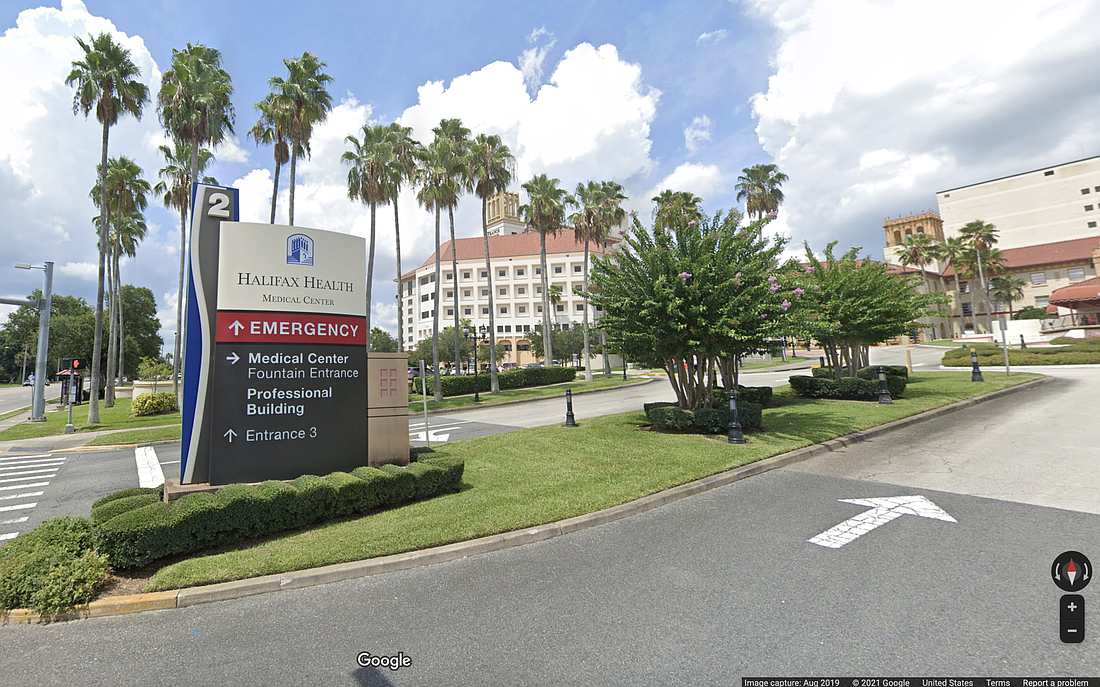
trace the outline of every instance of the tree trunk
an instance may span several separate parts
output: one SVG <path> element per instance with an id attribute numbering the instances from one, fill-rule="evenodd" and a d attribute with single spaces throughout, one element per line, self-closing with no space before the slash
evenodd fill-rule
<path id="1" fill-rule="evenodd" d="M 194 200 L 192 189 L 198 175 L 198 156 L 199 142 L 196 138 L 191 141 L 191 168 L 188 189 L 189 196 Z M 184 317 L 182 330 L 179 336 L 181 350 L 180 371 L 181 378 L 185 375 L 187 333 L 186 318 Z M 179 407 L 183 408 L 185 404 L 185 387 L 181 386 L 178 398 Z M 181 300 L 185 312 L 189 306 L 189 293 L 188 298 Z M 193 219 L 197 211 L 195 207 L 191 206 L 191 215 Z M 186 282 L 180 282 L 184 285 L 182 290 L 186 288 Z M 181 271 L 183 264 L 181 260 Z"/>
<path id="2" fill-rule="evenodd" d="M 405 335 L 403 319 L 404 306 L 402 295 L 402 285 L 401 250 L 399 220 L 398 197 L 393 198 L 394 205 L 395 223 L 395 238 L 397 269 L 397 300 L 398 332 L 399 352 L 405 352 Z"/>
<path id="3" fill-rule="evenodd" d="M 277 194 L 279 185 L 279 181 L 281 166 L 276 160 L 274 175 L 273 190 L 270 215 L 270 224 L 275 224 L 276 212 Z"/>
<path id="4" fill-rule="evenodd" d="M 487 198 L 482 198 L 483 237 L 485 256 L 485 261 L 488 278 L 489 300 L 489 325 L 490 357 L 491 393 L 500 393 L 499 380 L 496 365 L 495 316 L 495 299 L 493 290 L 492 271 L 490 256 L 490 251 L 487 230 Z M 455 278 L 456 284 L 456 299 L 457 297 L 457 281 L 458 277 L 456 268 Z"/>
<path id="5" fill-rule="evenodd" d="M 548 276 L 548 270 L 546 260 L 546 247 L 545 232 L 540 231 L 540 257 L 543 310 L 543 337 L 544 357 L 545 363 L 548 367 L 552 365 L 553 358 L 550 323 L 550 306 Z"/>
<path id="6" fill-rule="evenodd" d="M 180 209 L 181 225 L 180 257 L 177 302 L 177 314 L 173 358 L 173 393 L 176 397 L 178 406 L 180 401 L 179 378 L 182 367 L 180 352 L 182 329 L 184 294 L 186 286 L 184 282 L 187 251 L 186 233 L 186 222 L 188 207 L 186 201 Z"/>
<path id="7" fill-rule="evenodd" d="M 117 294 L 116 298 L 117 302 L 119 330 L 119 335 L 117 348 L 118 356 L 118 361 L 117 372 L 120 379 L 125 377 L 125 325 L 123 300 L 121 296 L 121 281 L 120 270 L 117 257 L 116 255 L 115 266 L 115 279 Z"/>
<path id="8" fill-rule="evenodd" d="M 296 177 L 296 153 L 298 149 L 298 143 L 297 139 L 292 139 L 292 145 L 290 159 L 289 201 L 288 206 L 288 222 L 290 226 L 294 226 L 295 195 Z"/>
<path id="9" fill-rule="evenodd" d="M 448 206 L 449 223 L 451 242 L 452 264 L 453 327 L 455 374 L 461 369 L 461 338 L 458 295 L 457 245 L 454 229 L 453 208 Z"/>
<path id="10" fill-rule="evenodd" d="M 117 314 L 117 284 L 115 284 L 113 267 L 117 248 L 113 245 L 109 247 L 107 258 L 107 289 L 108 311 L 108 343 L 106 381 L 104 408 L 113 408 L 115 404 L 115 379 L 117 372 L 117 341 L 118 337 Z M 119 214 L 119 222 L 121 219 L 121 208 Z M 116 223 L 116 233 L 119 227 Z"/>
<path id="11" fill-rule="evenodd" d="M 605 331 L 601 330 L 600 334 L 601 338 L 602 356 L 604 373 L 609 375 L 611 372 L 611 368 L 608 351 L 607 350 L 607 337 Z M 626 365 L 625 358 L 623 356 L 623 364 Z"/>
<path id="12" fill-rule="evenodd" d="M 94 337 L 92 355 L 90 402 L 87 425 L 99 424 L 100 418 L 98 399 L 98 391 L 101 378 L 102 337 L 103 329 L 103 306 L 106 252 L 107 248 L 107 215 L 108 211 L 106 177 L 107 167 L 109 126 L 105 121 L 103 125 L 100 176 L 101 201 L 100 208 L 99 247 L 99 258 Z"/>
<path id="13" fill-rule="evenodd" d="M 439 310 L 441 278 L 440 267 L 440 210 L 437 204 L 434 211 L 435 227 L 435 285 L 433 309 L 433 364 L 434 400 L 440 403 L 443 399 L 441 388 L 439 361 Z"/>
<path id="14" fill-rule="evenodd" d="M 590 358 L 589 321 L 588 292 L 589 286 L 588 282 L 589 276 L 588 264 L 589 260 L 589 246 L 586 238 L 584 249 L 583 275 L 584 293 L 583 334 L 583 349 L 585 373 L 585 382 L 593 382 Z"/>
<path id="15" fill-rule="evenodd" d="M 986 287 L 980 254 L 980 251 L 976 248 L 977 265 L 981 289 L 981 299 L 985 302 L 986 314 L 987 332 L 992 335 L 993 331 L 992 326 L 992 308 L 988 298 L 988 291 Z"/>
<path id="16" fill-rule="evenodd" d="M 372 285 L 376 243 L 376 203 L 370 203 L 370 210 L 371 219 L 370 228 L 370 241 L 368 249 L 367 277 L 365 291 L 367 308 L 366 313 L 367 350 L 370 351 L 371 314 L 372 314 Z"/>

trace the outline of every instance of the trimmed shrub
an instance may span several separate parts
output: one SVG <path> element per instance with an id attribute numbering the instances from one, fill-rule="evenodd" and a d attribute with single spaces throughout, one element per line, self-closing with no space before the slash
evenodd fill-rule
<path id="1" fill-rule="evenodd" d="M 757 404 L 763 407 L 767 407 L 771 405 L 774 391 L 772 387 L 768 386 L 758 387 L 747 387 L 738 385 L 738 398 L 739 406 L 742 401 Z M 728 407 L 728 398 L 726 404 Z"/>
<path id="2" fill-rule="evenodd" d="M 738 402 L 738 410 L 739 420 L 743 428 L 744 427 L 763 428 L 762 421 L 762 413 L 763 407 L 759 404 L 748 402 Z"/>
<path id="3" fill-rule="evenodd" d="M 646 403 L 642 405 L 648 421 L 652 426 L 653 422 L 652 412 L 654 408 L 678 407 L 677 402 L 655 402 L 651 403 Z"/>
<path id="4" fill-rule="evenodd" d="M 575 381 L 577 372 L 576 368 L 550 367 L 539 368 L 527 368 L 498 372 L 498 381 L 501 389 L 511 389 Z M 444 397 L 474 394 L 474 375 L 457 376 L 449 375 L 441 377 L 441 391 Z M 491 382 L 490 372 L 478 372 L 478 389 L 484 391 L 489 389 Z M 413 381 L 414 393 L 419 393 L 421 379 L 417 376 Z M 429 377 L 428 382 L 429 393 L 432 393 L 433 381 Z"/>
<path id="5" fill-rule="evenodd" d="M 818 367 L 812 368 L 811 373 L 813 377 L 818 378 L 832 378 L 833 371 L 833 367 L 826 367 Z"/>
<path id="6" fill-rule="evenodd" d="M 788 381 L 793 390 L 798 396 L 806 398 L 824 398 L 828 397 L 828 393 L 827 389 L 830 389 L 832 380 L 824 377 L 799 375 L 789 377 Z"/>
<path id="7" fill-rule="evenodd" d="M 693 426 L 696 431 L 708 434 L 716 434 L 728 431 L 729 413 L 728 407 L 724 409 L 716 408 L 702 408 L 694 412 L 694 422 Z"/>
<path id="8" fill-rule="evenodd" d="M 877 379 L 873 380 L 847 377 L 836 380 L 821 377 L 791 376 L 788 381 L 798 396 L 806 398 L 821 398 L 847 400 L 878 401 L 879 385 Z M 906 384 L 905 379 L 895 375 L 887 375 L 886 381 L 892 397 L 899 397 L 903 394 Z"/>
<path id="9" fill-rule="evenodd" d="M 654 428 L 667 430 L 682 431 L 690 429 L 694 423 L 694 417 L 692 413 L 673 404 L 673 405 L 653 408 L 649 413 L 651 424 Z"/>
<path id="10" fill-rule="evenodd" d="M 111 500 L 101 504 L 94 505 L 90 513 L 92 522 L 97 525 L 125 512 L 163 500 L 161 496 L 153 492 L 151 493 L 141 493 L 122 498 Z"/>
<path id="11" fill-rule="evenodd" d="M 44 614 L 57 613 L 91 601 L 105 580 L 108 566 L 106 560 L 92 550 L 92 524 L 88 519 L 64 517 L 48 520 L 35 529 L 16 538 L 0 550 L 0 608 L 8 609 L 27 607 Z"/>
<path id="12" fill-rule="evenodd" d="M 257 485 L 228 485 L 215 494 L 190 494 L 170 504 L 159 502 L 129 509 L 94 525 L 95 547 L 117 568 L 137 567 L 166 556 L 188 553 L 216 546 L 231 545 L 245 540 L 306 526 L 319 521 L 401 504 L 415 498 L 425 498 L 458 488 L 465 465 L 460 459 L 441 457 L 424 459 L 405 468 L 391 466 L 358 468 L 350 474 L 339 472 L 324 477 L 302 476 L 289 483 L 270 481 Z M 118 501 L 136 498 L 149 498 L 150 494 L 137 494 Z M 101 509 L 112 505 L 110 500 Z"/>
<path id="13" fill-rule="evenodd" d="M 167 392 L 158 392 L 154 393 L 146 393 L 139 396 L 133 401 L 132 406 L 133 413 L 138 416 L 144 416 L 176 412 L 179 410 L 177 403 L 176 397 L 173 393 Z"/>
<path id="14" fill-rule="evenodd" d="M 901 377 L 907 381 L 909 376 L 907 367 L 903 365 L 882 365 L 886 377 L 897 376 Z M 877 380 L 878 370 L 879 366 L 870 366 L 859 369 L 856 376 L 863 379 L 868 379 Z"/>
<path id="15" fill-rule="evenodd" d="M 94 510 L 98 507 L 115 500 L 143 494 L 156 494 L 159 498 L 163 498 L 163 485 L 155 488 L 131 488 L 112 493 L 100 498 L 93 503 L 92 509 Z"/>

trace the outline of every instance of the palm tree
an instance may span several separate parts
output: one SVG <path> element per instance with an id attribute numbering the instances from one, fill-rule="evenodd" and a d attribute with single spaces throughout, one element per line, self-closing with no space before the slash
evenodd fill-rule
<path id="1" fill-rule="evenodd" d="M 389 177 L 387 188 L 394 206 L 396 256 L 397 266 L 397 303 L 399 351 L 405 352 L 405 338 L 401 289 L 402 285 L 401 248 L 399 212 L 399 198 L 402 185 L 415 179 L 417 170 L 417 160 L 423 146 L 411 137 L 412 129 L 394 122 L 389 125 L 387 132 L 387 140 L 391 152 L 387 168 Z"/>
<path id="2" fill-rule="evenodd" d="M 992 333 L 992 320 L 989 312 L 987 288 L 985 281 L 982 252 L 991 249 L 998 240 L 996 227 L 979 219 L 968 223 L 960 229 L 959 234 L 963 239 L 969 250 L 974 254 L 970 264 L 977 269 L 982 296 L 987 299 L 987 331 Z"/>
<path id="3" fill-rule="evenodd" d="M 552 344 L 551 340 L 549 290 L 546 254 L 546 235 L 557 236 L 562 227 L 565 211 L 564 198 L 567 192 L 558 186 L 561 180 L 548 178 L 546 174 L 541 174 L 521 186 L 529 195 L 529 202 L 521 207 L 520 211 L 528 225 L 535 227 L 540 236 L 540 259 L 542 288 L 544 355 L 548 365 L 553 361 Z"/>
<path id="4" fill-rule="evenodd" d="M 482 213 L 481 211 L 486 272 L 490 275 L 489 304 L 490 316 L 489 320 L 490 360 L 496 360 L 495 332 L 495 305 L 493 289 L 491 285 L 492 269 L 490 262 L 490 255 L 487 225 L 487 201 L 493 195 L 506 189 L 513 177 L 515 166 L 515 160 L 507 146 L 503 144 L 499 136 L 479 134 L 470 145 L 468 153 L 469 186 L 482 202 Z M 496 365 L 490 366 L 491 382 L 491 393 L 500 393 Z"/>
<path id="5" fill-rule="evenodd" d="M 779 171 L 775 164 L 762 164 L 743 169 L 743 176 L 739 176 L 735 187 L 738 191 L 737 200 L 746 202 L 746 213 L 750 219 L 760 218 L 766 215 L 774 215 L 785 198 L 779 186 L 788 181 L 787 175 Z"/>
<path id="6" fill-rule="evenodd" d="M 294 225 L 294 216 L 296 173 L 296 160 L 303 155 L 308 156 L 310 151 L 309 144 L 313 126 L 324 121 L 332 107 L 332 99 L 325 86 L 333 78 L 321 71 L 327 65 L 307 50 L 300 58 L 283 60 L 289 72 L 288 78 L 272 77 L 269 81 L 272 90 L 278 93 L 276 99 L 289 111 L 288 134 L 291 141 L 293 153 L 290 157 L 289 225 Z"/>
<path id="7" fill-rule="evenodd" d="M 470 143 L 470 130 L 463 126 L 460 119 L 442 119 L 440 125 L 432 129 L 435 136 L 447 140 L 450 154 L 447 172 L 456 191 L 453 201 L 447 205 L 451 240 L 453 295 L 453 311 L 454 323 L 453 328 L 456 369 L 460 360 L 461 334 L 459 319 L 457 252 L 457 246 L 454 225 L 454 209 L 457 205 L 460 190 L 470 188 L 467 159 Z M 493 309 L 493 295 L 492 274 L 491 269 L 488 273 L 488 285 L 490 296 L 490 329 L 492 329 Z M 495 354 L 495 338 L 491 330 L 492 353 Z M 490 370 L 495 371 L 495 363 L 490 362 Z M 496 393 L 500 392 L 498 383 Z"/>
<path id="8" fill-rule="evenodd" d="M 270 216 L 270 224 L 275 224 L 277 197 L 281 167 L 289 161 L 288 133 L 290 120 L 290 113 L 275 93 L 269 93 L 263 100 L 255 104 L 255 108 L 260 112 L 260 118 L 248 133 L 258 144 L 273 144 L 275 164 Z"/>
<path id="9" fill-rule="evenodd" d="M 351 134 L 344 139 L 352 146 L 352 150 L 343 152 L 342 162 L 352 165 L 347 175 L 348 199 L 360 200 L 370 206 L 370 235 L 368 255 L 366 295 L 367 309 L 367 331 L 370 331 L 370 315 L 371 293 L 376 241 L 376 206 L 391 201 L 389 169 L 390 150 L 388 129 L 382 125 L 364 125 L 361 130 L 362 142 Z"/>
<path id="10" fill-rule="evenodd" d="M 230 76 L 220 67 L 221 55 L 219 51 L 201 44 L 192 45 L 188 43 L 183 51 L 173 49 L 172 65 L 164 74 L 157 98 L 157 106 L 162 124 L 174 140 L 187 142 L 190 155 L 190 171 L 184 187 L 187 199 L 191 197 L 190 183 L 200 178 L 200 152 L 205 146 L 216 147 L 233 131 L 235 113 L 231 100 L 233 89 Z M 186 351 L 186 329 L 177 328 L 179 350 Z M 181 269 L 184 264 L 187 243 L 186 235 L 181 235 Z M 178 373 L 180 356 L 176 355 L 173 364 Z M 181 270 L 180 290 L 184 290 L 183 279 Z M 182 306 L 182 297 L 178 297 L 178 304 Z"/>
<path id="11" fill-rule="evenodd" d="M 921 272 L 922 284 L 925 288 L 926 292 L 930 290 L 928 284 L 925 266 L 930 263 L 933 259 L 935 241 L 931 236 L 922 233 L 907 236 L 897 256 L 902 265 L 909 266 L 918 266 Z"/>
<path id="12" fill-rule="evenodd" d="M 611 227 L 620 223 L 625 216 L 625 211 L 620 206 L 620 202 L 626 198 L 620 185 L 614 182 L 605 182 L 599 183 L 590 180 L 587 184 L 578 183 L 574 196 L 569 196 L 565 202 L 580 209 L 568 218 L 573 223 L 575 241 L 584 243 L 583 282 L 584 309 L 583 320 L 583 353 L 585 360 L 585 373 L 587 383 L 592 381 L 590 357 L 588 292 L 589 286 L 589 244 L 602 245 Z"/>
<path id="13" fill-rule="evenodd" d="M 125 352 L 125 322 L 121 292 L 122 284 L 119 263 L 122 255 L 132 258 L 136 255 L 137 244 L 146 237 L 147 227 L 143 214 L 139 211 L 134 211 L 123 217 L 121 222 L 117 223 L 112 235 L 113 265 L 118 328 L 117 345 L 117 356 L 118 360 L 116 370 L 120 377 L 124 374 Z"/>
<path id="14" fill-rule="evenodd" d="M 991 294 L 999 301 L 1008 303 L 1009 316 L 1013 315 L 1013 303 L 1020 300 L 1024 297 L 1024 287 L 1028 284 L 1023 279 L 1015 275 L 1004 275 L 1006 276 L 996 277 L 991 280 Z"/>
<path id="15" fill-rule="evenodd" d="M 684 217 L 690 220 L 700 218 L 700 207 L 702 203 L 702 199 L 689 192 L 665 190 L 651 199 L 656 205 L 654 209 L 654 232 L 663 231 L 672 228 L 677 218 Z"/>
<path id="16" fill-rule="evenodd" d="M 967 250 L 961 237 L 951 237 L 940 243 L 934 245 L 931 254 L 933 258 L 944 263 L 945 268 L 952 267 L 955 286 L 954 293 L 960 309 L 960 334 L 963 330 L 963 321 L 962 304 L 959 280 L 959 273 L 962 269 Z"/>
<path id="17" fill-rule="evenodd" d="M 191 184 L 190 177 L 190 146 L 189 142 L 174 139 L 172 148 L 162 144 L 158 149 L 165 158 L 165 166 L 158 171 L 158 176 L 162 179 L 153 187 L 153 192 L 161 197 L 165 207 L 178 209 L 180 213 L 180 258 L 177 297 L 177 308 L 176 333 L 173 357 L 173 393 L 179 397 L 180 348 L 185 285 L 184 278 L 187 252 L 186 247 L 186 228 L 190 197 Z M 200 149 L 198 156 L 198 168 L 201 173 L 214 159 L 213 153 L 205 149 Z M 211 177 L 203 177 L 203 183 L 216 185 L 217 181 Z"/>
<path id="18" fill-rule="evenodd" d="M 435 222 L 435 286 L 433 308 L 433 343 L 434 393 L 436 401 L 442 401 L 439 362 L 439 310 L 441 278 L 440 263 L 441 244 L 440 237 L 440 215 L 442 208 L 446 207 L 458 193 L 448 172 L 451 157 L 448 141 L 438 136 L 421 155 L 418 176 L 420 187 L 417 197 L 418 203 L 426 209 L 433 211 Z"/>
<path id="19" fill-rule="evenodd" d="M 100 207 L 107 208 L 107 182 L 109 129 L 127 112 L 139 120 L 149 97 L 148 88 L 139 81 L 140 71 L 131 60 L 129 51 L 116 43 L 110 34 L 102 33 L 86 42 L 77 36 L 76 41 L 84 52 L 84 59 L 72 62 L 72 69 L 66 79 L 66 85 L 76 85 L 73 106 L 74 114 L 82 112 L 87 117 L 94 107 L 97 120 L 102 126 L 101 160 L 99 169 Z M 101 373 L 100 365 L 103 327 L 103 297 L 108 239 L 107 212 L 101 212 L 99 226 L 99 265 L 91 380 L 92 390 L 87 424 L 99 424 L 98 390 Z"/>
<path id="20" fill-rule="evenodd" d="M 107 253 L 110 262 L 108 308 L 110 328 L 108 350 L 105 407 L 114 407 L 117 352 L 121 319 L 118 306 L 118 252 L 124 225 L 129 223 L 131 232 L 138 232 L 134 216 L 140 216 L 147 205 L 146 195 L 151 191 L 150 184 L 143 178 L 143 171 L 131 158 L 121 157 L 109 159 L 106 175 L 106 192 L 97 184 L 91 191 L 92 200 L 100 209 L 100 223 L 104 221 L 104 216 L 113 214 L 114 231 L 109 238 Z M 144 219 L 140 223 L 140 236 L 144 237 Z M 107 199 L 107 205 L 100 205 L 105 194 Z"/>

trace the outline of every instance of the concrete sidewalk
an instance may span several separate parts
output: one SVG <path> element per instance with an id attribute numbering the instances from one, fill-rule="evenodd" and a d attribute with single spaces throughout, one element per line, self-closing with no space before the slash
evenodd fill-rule
<path id="1" fill-rule="evenodd" d="M 86 447 L 88 443 L 101 436 L 145 429 L 154 429 L 173 425 L 162 425 L 153 427 L 128 428 L 112 430 L 103 430 L 91 432 L 76 432 L 67 435 L 63 434 L 43 437 L 8 441 L 0 441 L 0 456 L 67 450 L 74 450 Z M 5 420 L 0 420 L 0 432 L 19 425 L 27 421 L 30 412 L 28 408 L 26 411 Z M 95 449 L 108 447 L 91 447 Z"/>

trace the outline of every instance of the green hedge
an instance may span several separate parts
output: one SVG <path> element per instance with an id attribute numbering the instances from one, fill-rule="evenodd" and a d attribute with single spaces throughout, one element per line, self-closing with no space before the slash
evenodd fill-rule
<path id="1" fill-rule="evenodd" d="M 215 494 L 191 494 L 171 503 L 141 501 L 150 495 L 136 494 L 98 504 L 100 517 L 113 512 L 113 517 L 95 523 L 94 546 L 116 568 L 138 567 L 160 558 L 226 545 L 314 524 L 322 521 L 438 495 L 457 488 L 461 480 L 464 465 L 461 460 L 446 458 L 426 458 L 405 468 L 389 465 L 378 468 L 362 467 L 348 473 L 338 472 L 322 477 L 306 475 L 287 483 L 271 481 L 255 485 L 229 485 Z"/>
<path id="2" fill-rule="evenodd" d="M 728 405 L 724 408 L 702 408 L 694 412 L 680 408 L 675 404 L 646 404 L 654 407 L 647 410 L 647 415 L 653 428 L 665 430 L 709 434 L 725 433 L 728 429 L 729 417 Z M 742 427 L 762 428 L 762 405 L 745 401 L 738 401 L 738 409 L 739 421 Z"/>
<path id="3" fill-rule="evenodd" d="M 882 366 L 887 377 L 894 376 L 900 377 L 908 381 L 908 369 L 902 365 L 889 365 Z M 863 379 L 877 380 L 878 370 L 879 366 L 870 366 L 861 368 L 857 372 L 857 377 Z M 832 378 L 833 367 L 818 367 L 812 369 L 812 376 L 819 378 Z"/>
<path id="4" fill-rule="evenodd" d="M 498 382 L 502 390 L 544 385 L 574 381 L 577 373 L 577 368 L 549 367 L 527 368 L 498 372 Z M 441 390 L 444 397 L 474 394 L 474 375 L 455 376 L 441 376 Z M 491 378 L 489 372 L 479 372 L 477 376 L 479 391 L 486 391 L 490 388 Z M 413 379 L 414 393 L 419 393 L 421 386 L 420 377 Z M 428 377 L 427 384 L 428 394 L 433 393 L 433 379 Z"/>
<path id="5" fill-rule="evenodd" d="M 175 394 L 168 392 L 158 392 L 154 393 L 146 393 L 139 396 L 132 402 L 132 409 L 135 415 L 140 416 L 144 416 L 175 412 L 179 410 Z"/>
<path id="6" fill-rule="evenodd" d="M 791 376 L 788 381 L 795 393 L 801 397 L 850 400 L 877 401 L 879 396 L 879 383 L 877 379 L 873 380 L 847 377 L 836 380 L 822 377 L 804 376 Z M 906 380 L 896 375 L 886 375 L 886 383 L 892 397 L 899 397 L 903 395 L 906 385 Z"/>
<path id="7" fill-rule="evenodd" d="M 141 487 L 135 488 L 131 488 L 112 493 L 102 497 L 94 502 L 92 507 L 92 511 L 112 501 L 126 498 L 138 495 L 152 494 L 156 494 L 158 498 L 163 498 L 163 485 L 153 488 L 145 488 Z"/>
<path id="8" fill-rule="evenodd" d="M 0 549 L 0 609 L 29 608 L 43 614 L 54 614 L 91 601 L 105 581 L 108 567 L 107 561 L 93 550 L 93 527 L 89 519 L 62 517 L 48 520 L 33 530 L 16 538 Z"/>

